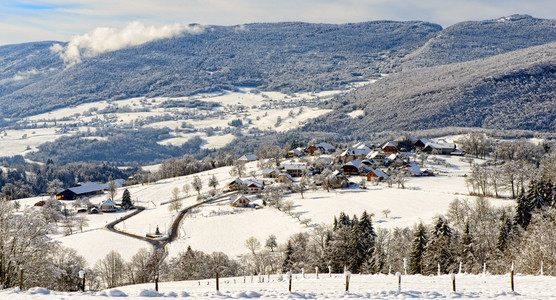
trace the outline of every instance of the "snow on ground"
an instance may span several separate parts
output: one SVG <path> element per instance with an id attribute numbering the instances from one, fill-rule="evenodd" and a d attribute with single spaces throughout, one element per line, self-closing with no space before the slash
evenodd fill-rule
<path id="1" fill-rule="evenodd" d="M 28 150 L 36 150 L 37 146 L 43 143 L 48 142 L 63 136 L 65 135 L 55 133 L 56 128 L 33 128 L 35 129 L 11 130 L 0 131 L 0 147 L 2 150 L 1 156 L 25 155 Z"/>
<path id="2" fill-rule="evenodd" d="M 226 278 L 220 280 L 220 291 L 216 291 L 214 279 L 197 281 L 159 282 L 159 291 L 155 292 L 153 283 L 118 287 L 110 290 L 65 293 L 53 291 L 42 288 L 32 288 L 28 290 L 8 289 L 0 291 L 0 298 L 13 300 L 88 299 L 115 299 L 123 297 L 130 299 L 167 298 L 202 299 L 359 299 L 440 299 L 447 298 L 480 299 L 554 299 L 556 295 L 556 278 L 548 276 L 524 276 L 519 274 L 515 276 L 515 291 L 510 291 L 510 274 L 500 275 L 476 275 L 460 274 L 456 275 L 456 292 L 452 292 L 452 283 L 449 275 L 433 276 L 410 275 L 401 277 L 401 290 L 398 285 L 398 278 L 394 275 L 352 275 L 350 279 L 349 292 L 345 292 L 345 275 L 321 273 L 316 280 L 314 272 L 302 278 L 302 274 L 293 274 L 292 291 L 288 293 L 288 281 L 279 279 L 279 275 L 272 274 L 269 281 L 267 276 L 262 276 L 264 282 L 257 276 Z"/>
<path id="3" fill-rule="evenodd" d="M 355 110 L 347 114 L 352 118 L 356 118 L 360 116 L 364 116 L 364 110 Z"/>

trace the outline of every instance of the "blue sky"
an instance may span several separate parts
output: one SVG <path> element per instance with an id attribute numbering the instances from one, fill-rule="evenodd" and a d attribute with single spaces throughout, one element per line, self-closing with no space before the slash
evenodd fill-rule
<path id="1" fill-rule="evenodd" d="M 98 27 L 122 27 L 135 20 L 150 25 L 160 25 L 178 23 L 191 23 L 229 25 L 257 22 L 297 21 L 331 23 L 341 23 L 377 20 L 421 20 L 436 23 L 446 27 L 460 21 L 492 19 L 513 14 L 527 14 L 541 18 L 556 18 L 556 1 L 552 0 L 279 0 L 104 0 L 49 0 L 31 1 L 1 0 L 0 5 L 0 45 L 47 40 L 68 41 L 74 36 L 87 33 Z"/>

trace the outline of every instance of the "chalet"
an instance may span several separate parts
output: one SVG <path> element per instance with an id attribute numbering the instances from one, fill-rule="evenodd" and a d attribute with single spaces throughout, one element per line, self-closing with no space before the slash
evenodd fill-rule
<path id="1" fill-rule="evenodd" d="M 428 142 L 423 149 L 424 152 L 429 152 L 435 154 L 439 154 L 448 155 L 455 151 L 457 146 L 453 143 L 438 143 Z"/>
<path id="2" fill-rule="evenodd" d="M 304 156 L 303 149 L 301 148 L 295 148 L 297 149 L 293 149 L 287 152 L 287 157 L 291 158 L 294 157 L 300 157 Z"/>
<path id="3" fill-rule="evenodd" d="M 319 168 L 319 169 L 325 166 L 328 166 L 332 164 L 332 159 L 328 157 L 319 157 L 319 158 L 312 162 L 312 167 L 315 168 Z"/>
<path id="4" fill-rule="evenodd" d="M 286 173 L 282 173 L 276 178 L 276 182 L 281 183 L 288 184 L 293 182 L 294 180 L 294 179 L 290 174 Z"/>
<path id="5" fill-rule="evenodd" d="M 243 195 L 232 195 L 230 198 L 230 205 L 233 207 L 249 207 L 250 203 L 250 199 Z"/>
<path id="6" fill-rule="evenodd" d="M 363 160 L 371 151 L 371 149 L 367 148 L 363 149 L 348 149 L 341 153 L 340 156 L 341 160 L 345 162 L 346 161 L 359 160 Z"/>
<path id="7" fill-rule="evenodd" d="M 369 170 L 373 169 L 368 165 L 364 164 L 360 161 L 356 160 L 353 160 L 343 165 L 342 168 L 343 173 L 347 175 L 352 175 L 367 174 Z"/>
<path id="8" fill-rule="evenodd" d="M 375 145 L 372 143 L 368 141 L 362 141 L 364 142 L 359 142 L 353 145 L 352 148 L 357 149 L 370 149 L 375 148 Z"/>
<path id="9" fill-rule="evenodd" d="M 413 142 L 413 145 L 416 149 L 421 150 L 426 146 L 424 142 L 420 139 L 417 139 L 417 140 Z"/>
<path id="10" fill-rule="evenodd" d="M 398 153 L 398 150 L 395 144 L 395 142 L 391 141 L 390 141 L 386 143 L 381 147 L 382 151 L 386 154 L 389 154 Z"/>
<path id="11" fill-rule="evenodd" d="M 341 172 L 337 170 L 332 173 L 333 176 L 331 181 L 330 182 L 330 187 L 333 188 L 344 188 L 348 186 L 349 185 L 349 181 L 342 172 Z"/>
<path id="12" fill-rule="evenodd" d="M 232 181 L 226 184 L 228 190 L 231 191 L 235 191 L 240 189 L 242 185 L 246 185 L 245 184 L 242 179 L 238 178 L 237 178 Z"/>
<path id="13" fill-rule="evenodd" d="M 301 177 L 307 170 L 307 165 L 306 163 L 289 161 L 281 164 L 284 167 L 284 171 L 293 177 Z"/>
<path id="14" fill-rule="evenodd" d="M 104 212 L 112 212 L 116 210 L 116 203 L 113 201 L 109 199 L 100 204 L 99 207 L 99 211 Z"/>
<path id="15" fill-rule="evenodd" d="M 81 197 L 85 197 L 93 195 L 100 194 L 106 189 L 106 185 L 93 183 L 89 183 L 84 185 L 74 187 L 64 190 L 56 195 L 56 200 L 73 200 L 77 199 Z"/>
<path id="16" fill-rule="evenodd" d="M 404 160 L 397 154 L 392 154 L 385 158 L 384 164 L 393 167 L 400 167 L 405 165 L 406 164 Z"/>
<path id="17" fill-rule="evenodd" d="M 278 169 L 263 169 L 262 172 L 262 177 L 265 178 L 277 178 L 279 174 L 280 173 Z"/>
<path id="18" fill-rule="evenodd" d="M 386 156 L 382 153 L 378 151 L 372 151 L 365 157 L 369 160 L 371 160 L 378 164 L 379 164 L 383 165 L 386 158 Z"/>
<path id="19" fill-rule="evenodd" d="M 367 166 L 371 167 L 376 163 L 371 159 L 372 160 L 366 159 L 365 159 L 361 161 L 364 165 L 368 165 Z"/>
<path id="20" fill-rule="evenodd" d="M 336 150 L 334 146 L 328 143 L 324 142 L 316 144 L 315 143 L 314 147 L 323 154 L 333 154 L 335 151 Z"/>
<path id="21" fill-rule="evenodd" d="M 409 163 L 404 166 L 404 172 L 411 176 L 415 177 L 424 175 L 417 163 Z"/>
<path id="22" fill-rule="evenodd" d="M 264 189 L 264 182 L 259 180 L 247 180 L 243 182 L 246 185 L 248 194 L 249 193 L 256 193 Z"/>
<path id="23" fill-rule="evenodd" d="M 370 180 L 376 179 L 379 181 L 381 181 L 388 178 L 389 176 L 381 170 L 379 169 L 371 169 L 366 175 L 367 181 L 372 181 Z"/>
<path id="24" fill-rule="evenodd" d="M 253 162 L 251 161 L 256 161 L 256 156 L 253 154 L 248 154 L 241 156 L 238 160 L 238 162 L 242 163 Z"/>

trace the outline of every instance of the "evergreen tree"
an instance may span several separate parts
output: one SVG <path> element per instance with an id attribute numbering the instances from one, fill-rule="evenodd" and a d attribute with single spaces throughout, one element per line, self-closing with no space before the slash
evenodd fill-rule
<path id="1" fill-rule="evenodd" d="M 362 233 L 359 226 L 359 222 L 356 216 L 354 216 L 353 223 L 353 227 L 351 228 L 351 232 L 349 237 L 348 246 L 348 266 L 351 271 L 355 273 L 359 271 L 361 266 L 365 260 L 365 256 L 366 250 L 363 244 Z"/>
<path id="2" fill-rule="evenodd" d="M 470 227 L 469 222 L 466 222 L 465 225 L 463 234 L 462 239 L 462 247 L 461 260 L 463 264 L 464 265 L 465 265 L 467 270 L 471 270 L 474 264 L 473 247 L 473 237 L 470 231 Z"/>
<path id="3" fill-rule="evenodd" d="M 425 227 L 422 222 L 418 224 L 417 229 L 414 234 L 414 238 L 412 244 L 412 249 L 410 255 L 408 267 L 408 271 L 412 274 L 422 274 L 423 255 L 427 242 L 427 236 Z"/>
<path id="4" fill-rule="evenodd" d="M 453 233 L 446 220 L 442 217 L 438 217 L 434 227 L 431 233 L 431 237 L 425 248 L 423 259 L 423 272 L 426 274 L 434 274 L 437 268 L 437 264 L 440 264 L 441 272 L 444 273 L 454 272 L 457 268 L 455 266 L 455 257 L 453 249 Z"/>
<path id="5" fill-rule="evenodd" d="M 290 240 L 288 240 L 286 248 L 284 260 L 282 264 L 282 272 L 286 272 L 293 268 L 292 258 L 294 250 Z"/>
<path id="6" fill-rule="evenodd" d="M 359 228 L 361 232 L 361 243 L 364 250 L 363 259 L 365 261 L 369 260 L 372 255 L 375 244 L 376 234 L 374 230 L 372 222 L 371 217 L 365 210 L 360 217 L 359 222 Z"/>
<path id="7" fill-rule="evenodd" d="M 500 219 L 501 223 L 498 238 L 497 240 L 496 249 L 502 253 L 503 252 L 504 252 L 507 246 L 507 242 L 510 235 L 510 233 L 512 229 L 512 225 L 511 220 L 507 217 L 505 213 L 504 212 Z"/>
<path id="8" fill-rule="evenodd" d="M 523 189 L 522 189 L 519 196 L 516 200 L 517 204 L 516 205 L 515 212 L 514 223 L 520 226 L 525 230 L 531 220 L 532 215 L 531 214 L 531 209 L 532 211 L 531 205 Z"/>
<path id="9" fill-rule="evenodd" d="M 122 204 L 121 204 L 124 209 L 128 209 L 132 207 L 133 206 L 131 200 L 130 191 L 129 193 L 128 189 L 125 189 L 123 193 L 122 200 Z"/>

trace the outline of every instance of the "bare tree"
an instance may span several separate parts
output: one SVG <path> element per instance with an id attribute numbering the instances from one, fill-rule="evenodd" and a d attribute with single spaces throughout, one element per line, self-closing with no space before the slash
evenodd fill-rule
<path id="1" fill-rule="evenodd" d="M 198 194 L 199 196 L 202 189 L 202 182 L 199 176 L 194 176 L 191 184 L 194 190 L 198 192 Z"/>
<path id="2" fill-rule="evenodd" d="M 172 194 L 168 208 L 170 211 L 174 211 L 177 212 L 181 209 L 182 205 L 182 200 L 179 193 L 180 193 L 178 188 L 176 187 L 172 190 Z"/>
<path id="3" fill-rule="evenodd" d="M 216 190 L 216 188 L 218 185 L 218 180 L 215 175 L 211 175 L 213 176 L 209 179 L 208 185 L 214 189 L 212 190 Z"/>
<path id="4" fill-rule="evenodd" d="M 110 199 L 114 201 L 114 199 L 116 195 L 117 192 L 116 183 L 115 183 L 113 174 L 110 174 L 107 187 L 108 192 L 110 196 Z"/>
<path id="5" fill-rule="evenodd" d="M 190 188 L 191 188 L 189 183 L 185 183 L 182 188 L 182 191 L 186 194 L 186 198 L 187 197 L 190 190 Z"/>

